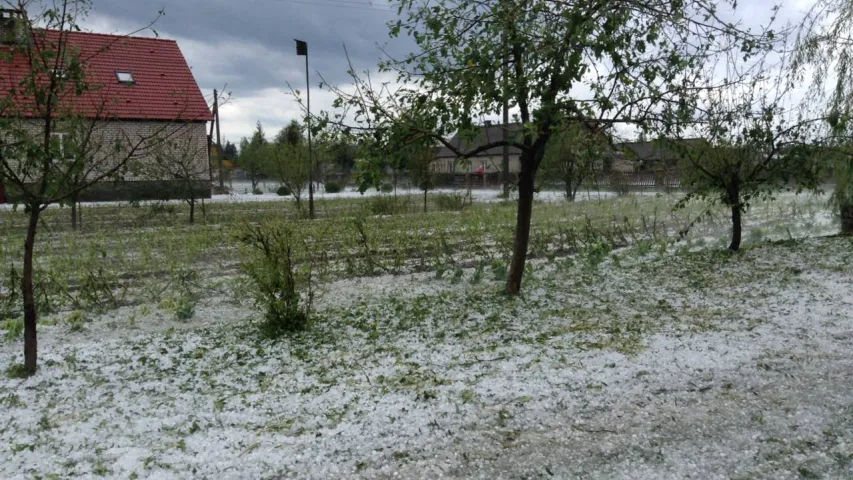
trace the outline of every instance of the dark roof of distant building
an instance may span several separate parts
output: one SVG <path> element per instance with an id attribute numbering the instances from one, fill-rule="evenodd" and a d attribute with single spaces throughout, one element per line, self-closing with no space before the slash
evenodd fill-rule
<path id="1" fill-rule="evenodd" d="M 503 124 L 485 124 L 471 141 L 463 141 L 456 135 L 449 140 L 449 143 L 462 152 L 469 151 L 488 144 L 494 142 L 502 140 L 502 138 L 504 128 Z M 506 126 L 507 134 L 510 140 L 520 138 L 521 125 L 517 123 L 511 123 Z M 436 155 L 439 158 L 456 158 L 457 154 L 453 152 L 450 148 L 443 146 L 438 148 Z M 491 156 L 502 155 L 503 150 L 503 146 L 498 146 L 479 153 L 474 156 Z M 518 147 L 509 146 L 509 155 L 518 155 L 522 152 Z"/>
<path id="2" fill-rule="evenodd" d="M 658 161 L 678 158 L 677 154 L 658 141 L 641 141 L 636 142 L 625 142 L 616 144 L 615 147 L 625 153 L 630 153 L 634 160 L 647 162 L 650 161 Z M 675 140 L 687 146 L 696 145 L 704 139 L 698 138 Z"/>

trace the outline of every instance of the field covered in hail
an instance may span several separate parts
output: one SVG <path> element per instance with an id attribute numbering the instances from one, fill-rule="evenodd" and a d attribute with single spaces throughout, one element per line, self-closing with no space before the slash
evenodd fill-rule
<path id="1" fill-rule="evenodd" d="M 738 254 L 727 253 L 728 219 L 724 210 L 696 204 L 674 212 L 675 195 L 650 195 L 589 199 L 571 204 L 546 193 L 536 206 L 523 297 L 513 299 L 500 295 L 512 241 L 515 208 L 481 192 L 480 201 L 462 209 L 454 196 L 433 196 L 424 215 L 419 196 L 320 199 L 317 221 L 303 220 L 292 201 L 254 201 L 247 195 L 205 204 L 205 217 L 190 227 L 183 205 L 84 205 L 82 232 L 70 231 L 68 209 L 47 209 L 36 246 L 41 365 L 35 377 L 21 380 L 5 372 L 22 360 L 20 309 L 9 286 L 17 283 L 26 218 L 19 212 L 0 210 L 0 315 L 0 456 L 0 478 L 615 478 L 777 479 L 853 478 L 853 239 L 829 236 L 838 229 L 824 197 L 781 195 L 776 201 L 756 203 L 745 218 L 745 248 Z M 236 240 L 242 224 L 273 219 L 289 221 L 310 247 L 298 258 L 315 263 L 320 288 L 314 328 L 276 342 L 260 338 L 255 325 L 262 315 L 251 303 L 240 265 L 246 254 Z"/>

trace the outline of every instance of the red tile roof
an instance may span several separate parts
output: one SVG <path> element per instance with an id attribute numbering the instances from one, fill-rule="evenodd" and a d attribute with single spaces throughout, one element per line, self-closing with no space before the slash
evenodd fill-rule
<path id="1" fill-rule="evenodd" d="M 78 32 L 64 32 L 69 46 L 79 55 L 90 90 L 80 95 L 72 93 L 61 95 L 60 106 L 72 110 L 75 114 L 96 118 L 131 120 L 212 121 L 212 115 L 185 59 L 176 42 L 172 40 Z M 8 92 L 28 76 L 28 63 L 24 55 L 15 55 L 11 61 L 0 59 L 0 91 Z M 136 82 L 132 85 L 118 83 L 116 71 L 131 72 Z M 37 39 L 43 33 L 44 41 L 55 43 L 59 38 L 59 31 L 36 32 Z"/>

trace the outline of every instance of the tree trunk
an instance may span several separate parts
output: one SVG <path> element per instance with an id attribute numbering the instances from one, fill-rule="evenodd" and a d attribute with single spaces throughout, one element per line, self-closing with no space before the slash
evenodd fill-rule
<path id="1" fill-rule="evenodd" d="M 190 210 L 189 222 L 191 225 L 194 224 L 195 200 L 193 199 L 188 200 Z"/>
<path id="2" fill-rule="evenodd" d="M 71 202 L 71 220 L 72 230 L 77 230 L 78 226 L 77 221 L 77 202 L 75 197 L 72 197 Z"/>
<path id="3" fill-rule="evenodd" d="M 739 205 L 734 205 L 731 207 L 732 225 L 732 237 L 729 249 L 733 251 L 738 251 L 740 247 L 742 235 L 742 227 L 741 210 Z"/>
<path id="4" fill-rule="evenodd" d="M 741 208 L 739 194 L 739 185 L 735 184 L 729 188 L 729 204 L 731 208 L 732 230 L 732 235 L 729 250 L 734 251 L 738 251 L 740 247 L 742 236 L 742 227 Z"/>
<path id="5" fill-rule="evenodd" d="M 514 296 L 520 293 L 529 241 L 534 193 L 535 170 L 526 165 L 529 162 L 523 161 L 518 183 L 519 191 L 517 219 L 513 252 L 507 280 L 506 293 Z"/>
<path id="6" fill-rule="evenodd" d="M 565 191 L 566 195 L 567 201 L 572 202 L 575 200 L 575 194 L 576 190 L 573 185 L 571 179 L 567 179 L 565 183 L 566 193 Z"/>
<path id="7" fill-rule="evenodd" d="M 30 216 L 25 245 L 22 280 L 22 290 L 24 313 L 24 364 L 27 375 L 35 374 L 37 366 L 37 314 L 35 302 L 33 275 L 33 263 L 34 245 L 40 212 L 37 205 L 31 205 Z"/>
<path id="8" fill-rule="evenodd" d="M 853 203 L 845 203 L 840 206 L 841 228 L 841 234 L 849 236 L 853 234 Z"/>
<path id="9" fill-rule="evenodd" d="M 424 213 L 427 213 L 427 197 L 428 191 L 429 190 L 425 189 L 424 190 L 423 209 Z"/>

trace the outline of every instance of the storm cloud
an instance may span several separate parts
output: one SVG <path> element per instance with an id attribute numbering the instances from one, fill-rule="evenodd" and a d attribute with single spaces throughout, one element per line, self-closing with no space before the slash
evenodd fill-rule
<path id="1" fill-rule="evenodd" d="M 373 69 L 384 55 L 379 46 L 397 58 L 414 49 L 414 43 L 408 38 L 389 39 L 387 23 L 398 18 L 390 0 L 93 0 L 93 9 L 82 25 L 88 30 L 105 33 L 129 33 L 156 19 L 161 9 L 166 13 L 157 19 L 154 29 L 162 37 L 176 40 L 193 70 L 196 80 L 207 96 L 212 97 L 212 89 L 227 86 L 233 97 L 221 110 L 222 132 L 226 139 L 236 143 L 241 137 L 250 135 L 257 121 L 261 121 L 269 137 L 291 120 L 303 117 L 286 84 L 303 91 L 305 84 L 304 57 L 296 56 L 294 38 L 305 40 L 309 46 L 313 111 L 330 108 L 334 97 L 329 91 L 317 89 L 320 81 L 317 71 L 331 84 L 349 85 L 344 43 L 357 71 Z M 742 0 L 737 11 L 720 10 L 721 16 L 735 23 L 760 28 L 770 16 L 771 6 L 766 0 Z M 777 18 L 777 25 L 784 25 L 799 18 L 814 0 L 787 0 Z M 374 76 L 381 81 L 394 79 Z"/>
<path id="2" fill-rule="evenodd" d="M 269 136 L 292 119 L 301 117 L 299 107 L 286 84 L 303 91 L 305 86 L 304 58 L 296 55 L 294 38 L 308 41 L 312 92 L 312 110 L 329 109 L 333 95 L 317 88 L 320 82 L 319 73 L 332 84 L 349 84 L 344 44 L 357 70 L 373 69 L 383 55 L 380 47 L 397 56 L 413 48 L 408 39 L 389 39 L 387 22 L 397 18 L 395 9 L 383 0 L 261 0 L 94 0 L 90 14 L 83 22 L 84 29 L 97 32 L 126 34 L 157 20 L 153 28 L 160 37 L 177 40 L 205 96 L 212 96 L 213 89 L 224 87 L 233 94 L 231 100 L 222 110 L 222 132 L 227 139 L 236 143 L 240 137 L 249 135 L 257 120 L 261 121 Z M 155 33 L 148 31 L 139 34 L 149 36 Z"/>

